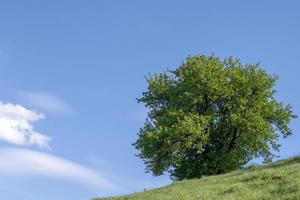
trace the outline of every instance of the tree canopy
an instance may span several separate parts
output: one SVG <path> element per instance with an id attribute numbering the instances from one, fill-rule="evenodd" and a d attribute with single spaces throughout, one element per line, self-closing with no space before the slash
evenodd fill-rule
<path id="1" fill-rule="evenodd" d="M 209 56 L 199 55 L 192 57 L 188 57 L 186 61 L 173 71 L 169 70 L 145 77 L 149 87 L 137 101 L 145 104 L 149 111 L 144 127 L 140 129 L 137 141 L 133 144 L 138 151 L 138 156 L 144 161 L 147 171 L 159 176 L 168 171 L 172 178 L 178 180 L 196 178 L 206 175 L 220 174 L 243 167 L 247 162 L 256 157 L 263 157 L 265 161 L 270 161 L 274 156 L 274 152 L 279 150 L 278 138 L 284 138 L 292 134 L 289 124 L 292 119 L 296 117 L 293 113 L 291 105 L 286 105 L 275 98 L 275 84 L 278 76 L 270 75 L 257 64 L 242 64 L 239 59 L 230 57 L 223 60 L 213 55 Z"/>

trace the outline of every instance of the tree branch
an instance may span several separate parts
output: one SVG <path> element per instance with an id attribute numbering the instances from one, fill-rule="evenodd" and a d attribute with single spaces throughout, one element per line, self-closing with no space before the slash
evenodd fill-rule
<path id="1" fill-rule="evenodd" d="M 228 150 L 227 151 L 229 152 L 233 149 L 235 142 L 237 138 L 238 128 L 235 128 L 233 136 L 228 147 Z"/>

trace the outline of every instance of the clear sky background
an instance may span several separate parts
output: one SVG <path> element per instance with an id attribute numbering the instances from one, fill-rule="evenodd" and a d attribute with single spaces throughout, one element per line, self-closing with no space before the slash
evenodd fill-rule
<path id="1" fill-rule="evenodd" d="M 214 53 L 222 58 L 229 56 L 239 57 L 243 63 L 254 63 L 261 62 L 261 66 L 270 73 L 278 74 L 280 78 L 277 85 L 277 98 L 293 105 L 296 114 L 300 113 L 299 67 L 300 47 L 300 1 L 254 0 L 250 1 L 230 0 L 217 1 L 167 0 L 53 0 L 49 1 L 37 0 L 0 0 L 0 100 L 2 104 L 0 119 L 24 125 L 24 130 L 16 130 L 21 134 L 34 134 L 35 131 L 52 139 L 48 142 L 47 137 L 40 140 L 27 140 L 18 143 L 11 139 L 0 139 L 0 199 L 11 200 L 21 199 L 26 200 L 86 200 L 96 196 L 129 193 L 170 183 L 168 176 L 156 177 L 144 173 L 144 164 L 133 154 L 137 153 L 131 145 L 135 141 L 137 132 L 142 125 L 146 115 L 143 105 L 137 105 L 136 98 L 140 97 L 146 86 L 144 74 L 160 72 L 167 68 L 174 69 L 189 55 Z M 300 137 L 299 118 L 290 124 L 295 134 L 283 142 L 279 155 L 284 158 L 300 153 Z M 38 145 L 38 141 L 46 141 L 49 147 Z M 36 117 L 36 122 L 28 117 L 29 113 Z M 43 114 L 45 118 L 31 111 L 35 111 Z M 26 129 L 26 125 L 31 125 L 33 129 Z M 15 106 L 19 104 L 22 108 Z"/>

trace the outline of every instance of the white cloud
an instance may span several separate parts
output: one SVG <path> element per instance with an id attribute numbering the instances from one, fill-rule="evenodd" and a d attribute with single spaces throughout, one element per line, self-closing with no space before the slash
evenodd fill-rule
<path id="1" fill-rule="evenodd" d="M 53 94 L 48 93 L 44 92 L 28 92 L 20 91 L 22 92 L 18 92 L 18 93 L 24 102 L 24 103 L 34 107 L 40 110 L 47 112 L 58 114 L 70 113 L 73 111 L 72 110 L 71 106 L 59 97 Z"/>
<path id="2" fill-rule="evenodd" d="M 29 110 L 20 105 L 10 104 L 12 103 L 6 103 L 0 102 L 0 140 L 4 140 L 4 141 L 18 145 L 32 145 L 34 144 L 40 147 L 49 148 L 48 144 L 51 139 L 47 136 L 36 132 L 31 124 L 32 122 L 37 121 L 44 118 L 44 115 L 41 114 L 34 111 Z"/>
<path id="3" fill-rule="evenodd" d="M 112 191 L 117 189 L 117 186 L 112 183 L 103 176 L 96 172 L 86 167 L 81 165 L 64 159 L 50 154 L 19 148 L 2 148 L 0 151 L 0 174 L 20 177 L 21 176 L 25 176 L 40 175 L 52 178 L 54 177 L 59 178 L 68 179 L 99 188 Z"/>

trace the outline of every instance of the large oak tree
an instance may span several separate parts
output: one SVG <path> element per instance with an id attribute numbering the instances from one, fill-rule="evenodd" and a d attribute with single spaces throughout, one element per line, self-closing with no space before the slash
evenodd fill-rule
<path id="1" fill-rule="evenodd" d="M 290 105 L 285 105 L 276 99 L 274 87 L 277 77 L 270 75 L 257 64 L 243 64 L 237 59 L 231 57 L 222 60 L 215 56 L 201 56 L 188 57 L 186 61 L 175 70 L 151 75 L 147 77 L 148 88 L 137 101 L 143 103 L 149 110 L 148 117 L 144 125 L 140 130 L 137 141 L 133 144 L 139 152 L 138 156 L 144 160 L 147 171 L 151 171 L 155 175 L 160 175 L 167 171 L 173 179 L 179 180 L 193 178 L 198 178 L 204 175 L 210 175 L 223 173 L 243 167 L 247 162 L 256 157 L 263 157 L 265 161 L 270 161 L 274 156 L 273 152 L 279 149 L 278 139 L 293 134 L 288 126 L 290 121 L 294 116 Z"/>

